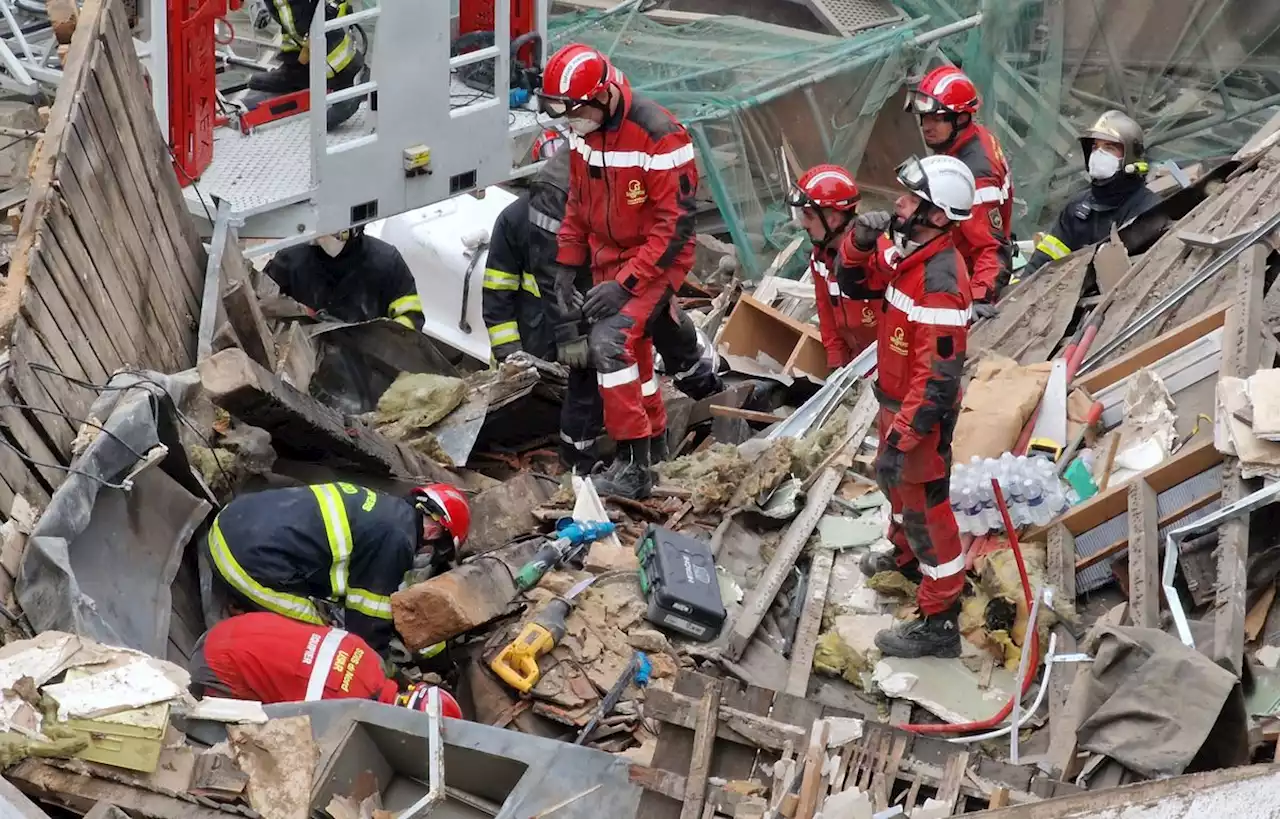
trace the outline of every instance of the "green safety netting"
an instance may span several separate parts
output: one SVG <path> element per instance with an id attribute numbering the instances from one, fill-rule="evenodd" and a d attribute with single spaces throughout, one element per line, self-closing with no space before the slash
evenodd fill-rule
<path id="1" fill-rule="evenodd" d="M 861 166 L 877 118 L 902 117 L 900 111 L 884 107 L 907 79 L 944 60 L 961 65 L 983 92 L 982 120 L 996 131 L 1012 164 L 1017 195 L 1015 227 L 1024 238 L 1051 221 L 1068 194 L 1086 183 L 1076 133 L 1109 107 L 1127 111 L 1145 127 L 1153 160 L 1174 159 L 1181 165 L 1234 153 L 1280 105 L 1280 4 L 1235 0 L 895 0 L 911 21 L 838 38 L 767 25 L 743 18 L 715 17 L 680 26 L 660 25 L 632 7 L 613 13 L 585 13 L 552 18 L 552 46 L 584 41 L 608 53 L 637 89 L 670 108 L 691 129 L 702 159 L 708 214 L 718 208 L 722 226 L 704 214 L 700 227 L 730 233 L 747 274 L 757 274 L 794 231 L 782 202 L 788 178 L 797 172 L 784 157 L 803 167 L 828 160 L 858 169 L 860 182 L 874 170 Z M 873 148 L 881 165 L 894 162 L 917 148 L 881 136 Z M 961 21 L 982 12 L 982 25 L 965 27 Z"/>
<path id="2" fill-rule="evenodd" d="M 982 12 L 982 24 L 968 32 L 940 40 L 934 60 L 945 59 L 962 66 L 983 93 L 982 120 L 995 129 L 1012 163 L 1018 201 L 1016 227 L 1025 236 L 1051 222 L 1069 193 L 1087 184 L 1077 134 L 1105 110 L 1123 109 L 1143 126 L 1153 161 L 1174 160 L 1183 168 L 1200 160 L 1231 155 L 1270 118 L 1280 100 L 1280 5 L 1249 0 L 899 0 L 894 1 L 911 16 L 928 16 L 931 25 L 943 25 Z"/>
<path id="3" fill-rule="evenodd" d="M 766 249 L 782 247 L 788 237 L 788 217 L 782 204 L 789 182 L 800 170 L 784 164 L 784 142 L 797 162 L 806 165 L 829 160 L 857 168 L 879 108 L 898 87 L 918 29 L 914 23 L 875 29 L 849 39 L 791 30 L 738 17 L 716 17 L 678 26 L 662 25 L 635 11 L 635 7 L 615 14 L 585 13 L 553 17 L 550 28 L 553 49 L 571 42 L 584 42 L 607 53 L 628 78 L 634 88 L 667 107 L 689 128 L 701 155 L 706 212 L 700 224 L 703 230 L 720 228 L 731 235 L 746 273 L 758 275 L 767 263 Z M 715 224 L 716 208 L 724 225 Z"/>

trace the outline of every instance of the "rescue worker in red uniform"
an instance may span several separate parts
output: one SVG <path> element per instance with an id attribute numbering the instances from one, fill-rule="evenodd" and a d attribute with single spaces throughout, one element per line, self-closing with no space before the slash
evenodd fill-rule
<path id="1" fill-rule="evenodd" d="M 438 483 L 415 488 L 406 499 L 341 482 L 242 494 L 221 510 L 211 527 L 205 546 L 214 576 L 235 612 L 270 611 L 311 625 L 329 626 L 333 611 L 340 611 L 345 628 L 368 642 L 380 654 L 385 652 L 395 634 L 389 596 L 400 588 L 406 572 L 424 562 L 440 571 L 450 565 L 469 530 L 470 512 L 465 496 L 453 486 Z"/>
<path id="2" fill-rule="evenodd" d="M 603 405 L 605 429 L 618 445 L 614 462 L 595 478 L 598 492 L 635 499 L 647 497 L 652 489 L 650 441 L 666 432 L 666 415 L 654 367 L 652 322 L 669 308 L 674 291 L 682 284 L 693 262 L 697 177 L 694 148 L 685 129 L 664 108 L 632 91 L 599 51 L 575 43 L 560 50 L 547 63 L 539 96 L 542 110 L 553 118 L 564 118 L 569 128 L 570 182 L 565 214 L 558 236 L 557 299 L 566 318 L 573 312 L 573 279 L 581 268 L 589 267 L 594 283 L 580 309 L 590 326 L 588 347 Z"/>
<path id="3" fill-rule="evenodd" d="M 195 697 L 213 696 L 256 701 L 268 704 L 336 699 L 368 699 L 426 710 L 426 687 L 411 686 L 403 692 L 383 672 L 379 656 L 364 639 L 341 629 L 302 623 L 271 612 L 254 612 L 234 616 L 215 625 L 197 643 L 188 666 L 191 677 L 190 690 Z M 461 711 L 453 697 L 441 689 L 442 715 L 461 719 Z"/>
<path id="4" fill-rule="evenodd" d="M 827 355 L 827 366 L 833 370 L 845 366 L 867 347 L 875 343 L 880 299 L 856 300 L 843 296 L 835 275 L 837 255 L 841 240 L 854 220 L 860 194 L 851 173 L 839 165 L 823 164 L 813 167 L 801 176 L 788 195 L 787 206 L 801 209 L 800 222 L 813 242 L 810 263 L 822 341 Z"/>
<path id="5" fill-rule="evenodd" d="M 1007 161 L 999 142 L 993 134 L 974 120 L 981 104 L 976 86 L 961 70 L 952 66 L 943 66 L 930 71 L 907 96 L 906 108 L 918 116 L 925 144 L 935 153 L 958 158 L 968 166 L 975 180 L 977 190 L 971 218 L 959 223 L 954 240 L 969 269 L 975 318 L 995 316 L 995 303 L 1012 274 L 1012 209 L 1014 193 Z"/>
<path id="6" fill-rule="evenodd" d="M 896 202 L 894 215 L 878 211 L 860 215 L 841 243 L 838 275 L 843 293 L 853 298 L 884 297 L 878 332 L 876 394 L 880 404 L 876 478 L 893 509 L 889 537 L 895 548 L 892 553 L 871 552 L 863 560 L 864 573 L 898 569 L 921 576 L 917 600 L 920 618 L 876 635 L 875 642 L 885 655 L 903 657 L 959 657 L 958 600 L 964 585 L 964 560 L 958 529 L 949 498 L 952 438 L 959 413 L 968 324 L 971 319 L 970 284 L 962 255 L 955 246 L 956 226 L 973 217 L 975 181 L 967 165 L 955 157 L 936 155 L 903 163 L 897 177 L 907 191 Z"/>

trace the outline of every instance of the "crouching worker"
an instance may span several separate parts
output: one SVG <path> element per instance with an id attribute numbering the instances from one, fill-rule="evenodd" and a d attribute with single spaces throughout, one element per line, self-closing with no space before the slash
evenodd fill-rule
<path id="1" fill-rule="evenodd" d="M 366 699 L 425 710 L 428 686 L 411 686 L 404 691 L 383 673 L 379 656 L 364 639 L 340 629 L 307 624 L 268 612 L 255 612 L 238 615 L 218 623 L 199 640 L 189 663 L 191 693 L 197 697 L 211 696 L 258 701 L 268 704 L 336 699 Z M 462 718 L 461 710 L 452 696 L 440 690 L 443 716 Z"/>
<path id="2" fill-rule="evenodd" d="M 384 654 L 394 636 L 390 599 L 416 561 L 425 560 L 438 570 L 450 565 L 469 530 L 470 510 L 464 495 L 453 486 L 438 483 L 416 488 L 404 499 L 346 483 L 330 483 L 240 495 L 216 516 L 205 545 L 215 578 L 229 596 L 232 610 L 273 612 L 310 625 L 327 626 L 340 615 L 345 628 L 368 643 L 377 654 Z"/>
<path id="3" fill-rule="evenodd" d="M 896 202 L 894 215 L 876 211 L 859 216 L 841 244 L 839 278 L 844 295 L 863 300 L 883 293 L 883 312 L 879 318 L 876 394 L 880 404 L 876 478 L 893 508 L 889 534 L 894 553 L 870 553 L 863 563 L 864 573 L 899 570 L 921 575 L 917 601 L 920 618 L 876 635 L 875 642 L 885 655 L 900 657 L 959 657 L 958 600 L 964 584 L 964 563 L 958 529 L 949 501 L 952 435 L 959 415 L 961 381 L 972 306 L 967 271 L 953 240 L 952 226 L 971 217 L 976 185 L 971 171 L 959 158 L 937 155 L 908 161 L 898 168 L 898 181 L 908 190 Z"/>

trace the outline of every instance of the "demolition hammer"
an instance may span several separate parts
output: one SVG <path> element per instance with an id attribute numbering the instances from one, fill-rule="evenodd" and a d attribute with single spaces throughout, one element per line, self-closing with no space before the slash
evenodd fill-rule
<path id="1" fill-rule="evenodd" d="M 582 521 L 566 517 L 556 521 L 556 538 L 547 540 L 531 561 L 522 566 L 515 576 L 516 592 L 524 592 L 536 586 L 548 571 L 560 565 L 577 560 L 591 543 L 614 533 L 615 525 L 611 522 Z"/>

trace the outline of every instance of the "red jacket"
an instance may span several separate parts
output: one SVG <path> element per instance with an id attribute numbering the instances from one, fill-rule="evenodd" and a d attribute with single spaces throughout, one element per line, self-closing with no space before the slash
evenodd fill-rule
<path id="1" fill-rule="evenodd" d="M 907 453 L 939 425 L 944 413 L 958 411 L 971 309 L 970 287 L 964 261 L 953 242 L 953 232 L 936 238 L 904 258 L 887 237 L 881 237 L 875 252 L 856 249 L 850 233 L 840 245 L 840 266 L 849 270 L 862 287 L 844 287 L 849 295 L 871 297 L 883 291 L 883 311 L 879 318 L 876 391 L 883 408 L 896 413 L 891 427 L 880 432 L 888 444 Z"/>
<path id="2" fill-rule="evenodd" d="M 957 138 L 947 153 L 965 162 L 975 177 L 977 192 L 973 213 L 970 219 L 959 223 L 955 235 L 955 244 L 962 254 L 970 272 L 973 301 L 993 301 L 1008 283 L 1012 268 L 1012 239 L 1011 230 L 1013 191 L 1008 165 L 998 140 L 983 126 L 973 124 Z"/>
<path id="3" fill-rule="evenodd" d="M 257 612 L 238 615 L 216 624 L 204 637 L 201 664 L 199 651 L 192 661 L 192 682 L 204 682 L 210 693 L 216 695 L 229 693 L 236 699 L 258 700 L 266 704 L 305 701 L 314 675 L 320 696 L 309 699 L 359 698 L 394 703 L 398 687 L 382 673 L 380 657 L 363 639 L 339 630 L 306 624 L 272 613 Z"/>
<path id="4" fill-rule="evenodd" d="M 626 84 L 620 86 L 621 104 L 600 129 L 584 137 L 569 133 L 569 147 L 572 151 L 567 207 L 558 236 L 558 262 L 572 268 L 590 264 L 596 284 L 613 277 L 633 293 L 661 281 L 678 289 L 692 265 L 694 256 L 694 226 L 698 180 L 694 148 L 686 131 L 663 107 L 633 92 Z"/>
<path id="5" fill-rule="evenodd" d="M 881 299 L 855 300 L 843 295 L 837 282 L 835 270 L 837 248 L 834 242 L 827 248 L 814 247 L 811 252 L 810 269 L 815 289 L 815 296 L 823 345 L 826 350 L 828 367 L 834 370 L 847 364 L 867 347 L 876 342 L 877 317 Z"/>

